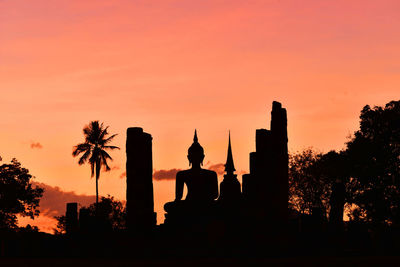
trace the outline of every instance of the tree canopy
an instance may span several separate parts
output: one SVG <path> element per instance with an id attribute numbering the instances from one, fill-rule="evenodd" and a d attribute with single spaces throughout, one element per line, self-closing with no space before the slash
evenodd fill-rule
<path id="1" fill-rule="evenodd" d="M 31 182 L 32 180 L 32 176 L 27 169 L 22 167 L 20 163 L 16 159 L 12 159 L 11 164 L 4 164 L 0 166 L 0 228 L 17 228 L 17 215 L 28 216 L 32 218 L 39 215 L 39 203 L 43 193 L 43 189 L 37 186 L 33 186 Z"/>
<path id="2" fill-rule="evenodd" d="M 289 199 L 289 203 L 292 208 L 301 212 L 309 214 L 315 206 L 316 207 L 326 209 L 327 201 L 327 185 L 320 174 L 320 171 L 317 166 L 317 162 L 322 158 L 322 154 L 314 151 L 310 148 L 295 154 L 291 154 L 289 158 L 289 190 L 290 194 Z"/>
<path id="3" fill-rule="evenodd" d="M 344 150 L 339 152 L 332 151 L 325 154 L 315 152 L 311 148 L 290 156 L 289 180 L 290 200 L 293 209 L 306 213 L 310 213 L 313 207 L 318 207 L 326 211 L 329 207 L 329 199 L 334 181 L 342 183 L 346 188 L 345 200 L 350 210 L 348 214 L 351 220 L 359 220 L 375 224 L 387 224 L 400 223 L 400 101 L 393 101 L 382 107 L 377 106 L 372 108 L 367 105 L 362 109 L 360 117 L 360 128 L 355 132 L 353 137 L 348 141 Z"/>
<path id="4" fill-rule="evenodd" d="M 399 221 L 400 213 L 400 101 L 392 101 L 384 107 L 377 106 L 372 108 L 367 105 L 362 109 L 360 117 L 360 129 L 355 132 L 354 136 L 347 144 L 346 154 L 351 165 L 349 172 L 350 180 L 349 186 L 350 190 L 351 202 L 357 206 L 353 215 L 364 220 L 375 223 L 393 223 Z"/>

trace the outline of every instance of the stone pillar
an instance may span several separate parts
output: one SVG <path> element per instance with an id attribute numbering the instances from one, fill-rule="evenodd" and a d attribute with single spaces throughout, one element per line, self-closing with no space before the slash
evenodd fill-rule
<path id="1" fill-rule="evenodd" d="M 127 129 L 127 139 L 126 146 L 127 160 L 126 167 L 127 189 L 127 193 L 126 197 L 127 201 L 127 226 L 129 230 L 137 231 L 146 230 L 150 230 L 156 223 L 156 215 L 154 211 L 153 189 L 152 176 L 153 172 L 152 163 L 152 138 L 150 134 L 143 132 L 143 128 L 133 127 Z"/>
<path id="2" fill-rule="evenodd" d="M 332 187 L 332 191 L 330 199 L 330 204 L 329 223 L 332 231 L 342 231 L 343 229 L 343 218 L 345 199 L 345 188 L 344 184 L 340 181 L 336 181 L 333 185 Z"/>
<path id="3" fill-rule="evenodd" d="M 81 208 L 79 211 L 79 229 L 81 233 L 85 233 L 90 232 L 90 229 L 93 228 L 95 222 L 94 222 L 93 218 L 91 218 L 88 208 Z"/>
<path id="4" fill-rule="evenodd" d="M 273 141 L 272 146 L 272 150 L 273 156 L 272 160 L 273 168 L 271 178 L 271 183 L 274 187 L 273 196 L 275 204 L 274 207 L 275 215 L 278 220 L 277 222 L 282 225 L 287 222 L 288 214 L 288 152 L 287 121 L 286 109 L 282 108 L 281 103 L 274 101 L 271 116 L 271 129 Z"/>
<path id="5" fill-rule="evenodd" d="M 242 190 L 243 198 L 248 202 L 254 202 L 257 195 L 256 193 L 257 185 L 257 181 L 255 176 L 256 170 L 256 160 L 257 156 L 256 152 L 251 152 L 249 156 L 250 168 L 250 174 L 243 174 L 242 177 Z"/>
<path id="6" fill-rule="evenodd" d="M 76 233 L 78 230 L 78 204 L 76 203 L 67 203 L 66 206 L 66 233 L 69 234 Z"/>

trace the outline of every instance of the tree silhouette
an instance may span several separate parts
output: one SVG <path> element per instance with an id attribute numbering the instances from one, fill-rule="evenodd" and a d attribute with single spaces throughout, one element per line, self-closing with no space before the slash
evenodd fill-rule
<path id="1" fill-rule="evenodd" d="M 21 167 L 21 165 L 16 159 L 12 159 L 11 164 L 4 164 L 0 166 L 0 228 L 17 228 L 17 219 L 16 215 L 28 216 L 32 218 L 39 215 L 38 206 L 43 193 L 43 189 L 37 186 L 33 186 L 31 182 L 32 176 L 26 168 Z"/>
<path id="2" fill-rule="evenodd" d="M 108 137 L 108 126 L 104 127 L 103 123 L 100 124 L 99 121 L 91 121 L 88 125 L 83 128 L 83 133 L 85 138 L 85 142 L 79 144 L 74 147 L 72 155 L 75 157 L 81 154 L 83 154 L 79 159 L 78 164 L 81 165 L 87 162 L 91 165 L 91 177 L 96 176 L 96 207 L 98 204 L 98 180 L 100 176 L 101 167 L 104 167 L 104 171 L 109 171 L 110 169 L 107 160 L 112 160 L 111 156 L 105 151 L 108 150 L 120 149 L 116 146 L 109 145 L 110 143 L 116 135 L 116 133 Z"/>
<path id="3" fill-rule="evenodd" d="M 60 215 L 62 216 L 54 216 L 54 220 L 55 218 L 57 221 L 57 223 L 56 228 L 53 228 L 53 231 L 55 235 L 61 235 L 66 233 L 67 225 L 66 216 L 64 215 Z"/>
<path id="4" fill-rule="evenodd" d="M 350 180 L 349 185 L 351 200 L 357 207 L 353 213 L 354 219 L 361 219 L 376 224 L 389 224 L 399 222 L 400 216 L 400 101 L 392 101 L 383 108 L 378 106 L 372 108 L 367 105 L 362 109 L 360 117 L 360 129 L 355 132 L 354 136 L 347 144 L 346 154 L 352 167 L 349 171 Z"/>
<path id="5" fill-rule="evenodd" d="M 106 229 L 111 230 L 120 230 L 125 229 L 126 225 L 126 208 L 122 202 L 115 199 L 109 195 L 107 197 L 103 197 L 102 196 L 97 208 L 92 204 L 87 208 L 89 216 L 94 217 L 96 216 L 101 219 Z"/>
<path id="6" fill-rule="evenodd" d="M 319 167 L 318 163 L 321 159 L 323 155 L 314 151 L 310 147 L 301 152 L 289 155 L 289 203 L 292 208 L 301 212 L 302 213 L 311 214 L 313 208 L 317 207 L 324 211 L 326 211 L 328 207 L 329 185 L 322 175 L 322 171 Z"/>
<path id="7" fill-rule="evenodd" d="M 342 151 L 341 152 L 331 151 L 325 154 L 319 153 L 309 148 L 301 152 L 289 155 L 289 203 L 292 208 L 306 214 L 310 214 L 313 208 L 319 208 L 325 214 L 330 208 L 330 199 L 333 185 L 340 182 L 347 186 L 349 178 L 349 168 L 346 153 Z"/>
<path id="8" fill-rule="evenodd" d="M 94 222 L 95 220 L 98 227 L 99 221 L 103 227 L 102 231 L 117 231 L 122 230 L 126 228 L 126 206 L 122 202 L 115 199 L 109 195 L 106 197 L 102 197 L 97 205 L 96 203 L 90 205 L 89 207 L 82 207 L 80 212 L 86 212 L 85 221 L 86 219 L 86 226 L 90 226 L 92 231 Z M 66 234 L 67 224 L 66 215 L 61 216 L 57 216 L 53 217 L 57 220 L 57 225 L 53 230 L 55 235 Z M 82 213 L 80 215 L 80 220 L 83 220 Z M 79 229 L 84 232 L 89 229 Z"/>

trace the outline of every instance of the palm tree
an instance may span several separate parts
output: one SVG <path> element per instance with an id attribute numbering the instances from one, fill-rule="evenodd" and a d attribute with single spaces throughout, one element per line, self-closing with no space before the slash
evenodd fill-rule
<path id="1" fill-rule="evenodd" d="M 111 170 L 106 160 L 113 160 L 106 150 L 110 150 L 119 149 L 119 147 L 109 145 L 109 144 L 117 134 L 114 134 L 108 137 L 108 126 L 104 127 L 103 123 L 100 124 L 99 121 L 92 121 L 83 128 L 83 133 L 85 138 L 85 142 L 79 144 L 74 147 L 72 155 L 75 157 L 82 153 L 84 154 L 79 158 L 78 164 L 81 165 L 89 161 L 91 168 L 91 177 L 96 176 L 96 206 L 98 206 L 98 181 L 100 174 L 101 167 L 104 167 L 105 172 Z"/>

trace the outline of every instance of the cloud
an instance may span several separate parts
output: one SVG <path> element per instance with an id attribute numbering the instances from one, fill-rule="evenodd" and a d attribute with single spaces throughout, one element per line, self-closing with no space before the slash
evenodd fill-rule
<path id="1" fill-rule="evenodd" d="M 163 170 L 155 170 L 153 174 L 153 179 L 156 180 L 170 180 L 175 179 L 177 171 L 181 171 L 181 169 L 177 169 L 173 168 L 175 169 Z"/>
<path id="2" fill-rule="evenodd" d="M 113 166 L 110 168 L 112 172 L 114 170 L 118 170 L 121 168 L 118 166 Z"/>
<path id="3" fill-rule="evenodd" d="M 95 202 L 95 195 L 76 194 L 75 192 L 71 191 L 68 192 L 63 190 L 56 186 L 51 186 L 44 183 L 34 182 L 32 184 L 38 186 L 44 189 L 43 197 L 41 199 L 39 208 L 42 215 L 50 217 L 64 215 L 66 208 L 66 203 L 71 202 L 76 202 L 83 206 L 87 206 Z"/>
<path id="4" fill-rule="evenodd" d="M 214 164 L 210 165 L 209 164 L 211 164 L 209 161 L 206 165 L 206 167 L 207 169 L 215 171 L 218 175 L 224 175 L 225 173 L 225 164 L 221 163 Z M 237 170 L 236 173 L 238 175 L 242 175 L 248 173 L 247 171 L 241 170 Z M 207 166 L 208 164 L 209 166 Z"/>
<path id="5" fill-rule="evenodd" d="M 44 148 L 43 147 L 41 143 L 37 142 L 31 142 L 30 146 L 31 148 L 32 149 L 36 149 L 34 148 L 40 149 Z"/>
<path id="6" fill-rule="evenodd" d="M 95 202 L 95 195 L 78 194 L 72 191 L 64 191 L 60 188 L 56 186 L 51 186 L 47 184 L 38 182 L 32 182 L 33 186 L 38 186 L 44 189 L 44 192 L 39 204 L 40 215 L 34 219 L 27 217 L 18 216 L 18 225 L 23 226 L 29 224 L 38 226 L 40 230 L 48 233 L 52 233 L 55 227 L 57 222 L 54 218 L 54 216 L 58 216 L 65 215 L 66 209 L 66 203 L 71 202 L 78 202 L 78 209 L 83 206 L 89 206 Z M 121 201 L 123 204 L 127 202 L 123 200 Z"/>
<path id="7" fill-rule="evenodd" d="M 214 164 L 207 167 L 207 169 L 214 171 L 219 175 L 223 175 L 225 172 L 224 173 L 225 165 L 226 164 L 220 163 L 216 164 Z"/>
<path id="8" fill-rule="evenodd" d="M 172 169 L 168 170 L 154 170 L 153 177 L 154 180 L 170 180 L 175 179 L 176 175 L 177 172 L 181 170 L 179 169 Z M 124 173 L 121 173 L 120 178 L 122 179 L 126 177 L 126 172 L 122 172 Z"/>

